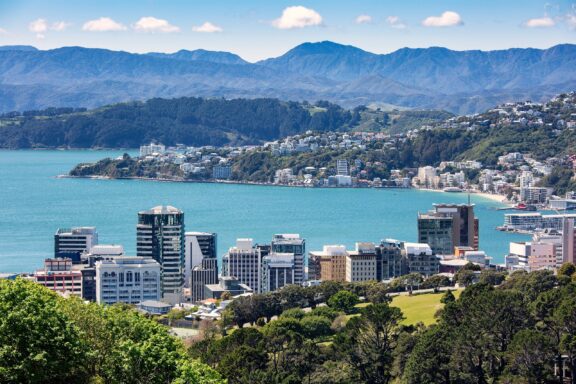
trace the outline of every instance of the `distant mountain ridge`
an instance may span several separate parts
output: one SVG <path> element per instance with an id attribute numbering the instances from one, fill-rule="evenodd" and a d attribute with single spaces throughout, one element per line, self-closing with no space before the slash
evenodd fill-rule
<path id="1" fill-rule="evenodd" d="M 0 47 L 0 112 L 58 107 L 96 107 L 110 103 L 159 97 L 197 96 L 235 98 L 275 97 L 286 100 L 327 100 L 349 107 L 365 104 L 382 103 L 424 109 L 444 109 L 456 113 L 478 112 L 502 102 L 523 99 L 542 101 L 558 93 L 576 89 L 576 45 L 564 44 L 545 49 L 512 49 L 493 51 L 454 51 L 444 48 L 404 48 L 389 54 L 374 54 L 352 46 L 326 41 L 300 44 L 281 56 L 251 63 L 232 53 L 201 50 L 190 51 L 182 50 L 172 54 L 158 53 L 136 54 L 126 52 L 78 47 L 67 47 L 44 51 L 27 46 Z"/>

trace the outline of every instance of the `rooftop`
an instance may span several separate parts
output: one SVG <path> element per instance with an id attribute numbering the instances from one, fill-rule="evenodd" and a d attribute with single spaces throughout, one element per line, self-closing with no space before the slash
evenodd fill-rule
<path id="1" fill-rule="evenodd" d="M 164 206 L 160 205 L 144 211 L 141 211 L 140 214 L 180 214 L 183 212 L 182 211 L 172 206 Z"/>

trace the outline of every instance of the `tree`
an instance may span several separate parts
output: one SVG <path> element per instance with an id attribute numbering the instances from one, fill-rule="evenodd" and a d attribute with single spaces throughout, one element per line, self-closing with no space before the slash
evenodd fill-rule
<path id="1" fill-rule="evenodd" d="M 450 329 L 444 326 L 436 325 L 426 330 L 418 339 L 414 347 L 407 360 L 405 369 L 402 376 L 407 384 L 436 383 L 443 383 L 447 384 L 451 383 L 450 376 L 451 369 L 449 365 L 451 358 L 452 345 L 451 340 Z"/>
<path id="2" fill-rule="evenodd" d="M 367 289 L 366 296 L 367 300 L 374 304 L 386 302 L 390 302 L 391 298 L 388 295 L 388 288 L 386 284 L 380 283 L 372 283 Z"/>
<path id="3" fill-rule="evenodd" d="M 360 317 L 354 317 L 350 319 L 344 331 L 336 336 L 334 344 L 340 357 L 358 371 L 362 381 L 377 384 L 384 384 L 389 383 L 392 377 L 391 371 L 393 359 L 392 353 L 396 345 L 397 333 L 397 326 L 403 317 L 401 312 L 398 308 L 390 307 L 386 303 L 374 304 L 362 309 Z"/>
<path id="4" fill-rule="evenodd" d="M 555 355 L 551 339 L 544 334 L 538 331 L 529 329 L 525 329 L 519 331 L 514 337 L 506 353 L 508 362 L 507 367 L 510 376 L 521 378 L 528 383 L 542 383 L 551 381 L 553 372 L 552 365 Z"/>
<path id="5" fill-rule="evenodd" d="M 474 271 L 467 269 L 462 268 L 462 269 L 458 271 L 455 275 L 455 279 L 459 286 L 464 287 L 466 287 L 472 284 L 473 284 L 476 279 L 476 275 Z"/>
<path id="6" fill-rule="evenodd" d="M 499 285 L 503 283 L 506 277 L 506 273 L 502 272 L 498 272 L 490 270 L 483 270 L 480 274 L 479 281 L 482 283 L 486 283 L 492 285 Z"/>
<path id="7" fill-rule="evenodd" d="M 449 290 L 445 292 L 440 301 L 441 301 L 441 303 L 446 305 L 446 304 L 455 302 L 456 300 L 455 296 L 454 295 L 451 290 Z"/>
<path id="8" fill-rule="evenodd" d="M 564 276 L 571 277 L 575 272 L 576 274 L 576 267 L 573 263 L 567 262 L 566 261 L 558 270 L 558 275 L 560 276 Z"/>
<path id="9" fill-rule="evenodd" d="M 305 336 L 310 339 L 314 339 L 323 337 L 328 336 L 332 333 L 331 328 L 331 322 L 328 318 L 320 316 L 307 316 L 300 320 L 300 323 L 302 327 L 302 331 Z"/>
<path id="10" fill-rule="evenodd" d="M 231 300 L 232 298 L 232 296 L 230 292 L 228 291 L 224 291 L 221 295 L 220 299 L 225 301 L 227 300 Z"/>
<path id="11" fill-rule="evenodd" d="M 69 320 L 61 308 L 62 299 L 54 293 L 35 283 L 20 279 L 14 281 L 0 280 L 0 383 L 33 383 L 82 381 L 86 377 L 85 366 L 88 355 L 88 347 L 82 340 L 82 333 L 74 323 Z"/>
<path id="12" fill-rule="evenodd" d="M 328 305 L 332 308 L 347 313 L 351 313 L 354 309 L 355 305 L 359 302 L 358 296 L 348 291 L 342 290 L 337 293 L 331 297 L 328 301 Z"/>

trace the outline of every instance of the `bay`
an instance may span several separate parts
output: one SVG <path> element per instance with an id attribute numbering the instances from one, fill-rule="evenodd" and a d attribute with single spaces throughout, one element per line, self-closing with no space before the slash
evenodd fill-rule
<path id="1" fill-rule="evenodd" d="M 121 156 L 122 151 L 18 151 L 2 150 L 0 154 L 0 272 L 30 272 L 42 266 L 43 259 L 53 255 L 54 234 L 59 227 L 86 226 L 97 226 L 100 243 L 123 244 L 128 255 L 135 255 L 135 229 L 138 211 L 162 204 L 175 206 L 185 212 L 186 230 L 216 232 L 218 236 L 218 252 L 221 256 L 234 243 L 236 238 L 249 237 L 260 243 L 269 242 L 275 233 L 298 233 L 306 239 L 307 251 L 320 250 L 324 244 L 343 244 L 351 248 L 359 241 L 377 242 L 386 238 L 417 241 L 417 214 L 431 209 L 433 203 L 465 203 L 468 195 L 412 190 L 390 189 L 314 189 L 226 184 L 178 183 L 131 180 L 103 180 L 56 178 L 61 174 L 65 174 L 78 163 L 95 161 L 105 157 Z M 472 194 L 476 214 L 480 220 L 480 248 L 493 258 L 493 262 L 502 263 L 510 241 L 528 240 L 527 236 L 499 232 L 494 229 L 503 222 L 503 212 L 495 210 L 501 204 Z"/>

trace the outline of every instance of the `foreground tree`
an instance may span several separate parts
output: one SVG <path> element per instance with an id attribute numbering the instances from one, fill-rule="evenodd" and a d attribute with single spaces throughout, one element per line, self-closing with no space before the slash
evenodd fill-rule
<path id="1" fill-rule="evenodd" d="M 397 308 L 390 307 L 385 303 L 371 305 L 361 310 L 361 316 L 351 318 L 343 332 L 336 336 L 334 346 L 340 357 L 356 370 L 364 383 L 385 384 L 390 382 L 392 378 L 393 351 L 397 340 L 399 322 L 403 319 L 401 311 Z"/>

